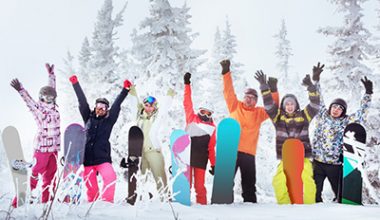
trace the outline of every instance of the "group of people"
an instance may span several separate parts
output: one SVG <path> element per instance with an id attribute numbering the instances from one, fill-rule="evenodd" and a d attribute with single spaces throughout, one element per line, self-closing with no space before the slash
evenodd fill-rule
<path id="1" fill-rule="evenodd" d="M 224 96 L 230 116 L 239 122 L 241 129 L 235 172 L 240 169 L 241 177 L 242 195 L 244 202 L 256 203 L 256 165 L 255 161 L 260 125 L 270 117 L 276 130 L 276 152 L 279 163 L 272 183 L 278 204 L 286 204 L 290 203 L 282 161 L 282 145 L 288 138 L 295 138 L 302 141 L 305 150 L 304 169 L 302 175 L 304 187 L 304 203 L 308 204 L 322 201 L 321 195 L 324 180 L 327 177 L 335 194 L 335 199 L 339 202 L 342 171 L 343 130 L 347 124 L 354 121 L 363 122 L 364 115 L 369 106 L 373 89 L 372 82 L 365 77 L 361 80 L 366 90 L 360 108 L 355 114 L 347 115 L 347 103 L 342 99 L 335 99 L 327 108 L 323 102 L 319 81 L 324 65 L 313 66 L 312 78 L 307 74 L 301 83 L 307 88 L 310 103 L 302 110 L 294 94 L 285 94 L 280 102 L 276 78 L 266 76 L 261 70 L 256 72 L 255 79 L 259 81 L 264 107 L 256 106 L 259 94 L 254 88 L 245 89 L 243 100 L 238 100 L 234 89 L 229 59 L 221 61 Z M 79 110 L 85 125 L 86 135 L 84 162 L 84 176 L 87 198 L 90 203 L 98 199 L 110 202 L 114 202 L 115 186 L 117 177 L 112 165 L 110 136 L 121 110 L 121 105 L 128 94 L 135 96 L 138 102 L 136 125 L 140 127 L 144 135 L 141 169 L 143 174 L 149 170 L 153 175 L 158 189 L 163 194 L 169 194 L 164 158 L 161 149 L 162 145 L 159 130 L 164 120 L 168 118 L 168 110 L 175 94 L 171 88 L 160 103 L 154 96 L 149 96 L 139 103 L 136 88 L 130 81 L 125 80 L 121 91 L 111 106 L 106 98 L 96 98 L 94 109 L 90 108 L 85 95 L 79 83 L 77 76 L 73 75 L 69 78 L 79 102 Z M 49 189 L 55 187 L 54 177 L 57 170 L 57 155 L 60 148 L 60 116 L 56 102 L 57 93 L 55 83 L 54 65 L 46 64 L 49 80 L 49 85 L 41 88 L 38 101 L 34 101 L 17 79 L 11 80 L 11 86 L 18 91 L 33 114 L 38 128 L 34 148 L 34 157 L 37 163 L 33 166 L 30 181 L 31 190 L 36 188 L 39 174 L 43 178 L 41 203 L 45 203 L 52 198 Z M 192 99 L 191 74 L 187 72 L 184 76 L 184 97 L 183 104 L 186 121 L 186 130 L 191 138 L 190 183 L 194 182 L 197 204 L 207 204 L 207 193 L 205 185 L 206 168 L 209 160 L 211 168 L 208 172 L 213 175 L 215 167 L 216 128 L 213 118 L 213 110 L 205 105 L 194 111 Z M 309 123 L 316 117 L 316 127 L 313 141 L 309 140 Z M 98 187 L 97 174 L 101 176 L 104 188 L 100 191 Z M 14 198 L 12 206 L 17 207 L 17 198 Z"/>

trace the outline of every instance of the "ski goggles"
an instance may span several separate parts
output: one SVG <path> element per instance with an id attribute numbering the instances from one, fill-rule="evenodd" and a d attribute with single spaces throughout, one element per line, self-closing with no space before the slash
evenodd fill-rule
<path id="1" fill-rule="evenodd" d="M 42 95 L 39 97 L 41 101 L 46 103 L 48 104 L 55 103 L 55 97 L 53 96 L 46 95 Z"/>
<path id="2" fill-rule="evenodd" d="M 151 105 L 152 105 L 156 102 L 156 98 L 152 97 L 154 96 L 149 96 L 147 97 L 143 100 L 143 101 L 144 104 L 149 103 Z"/>
<path id="3" fill-rule="evenodd" d="M 199 111 L 199 115 L 202 116 L 206 116 L 208 118 L 212 118 L 212 112 L 208 111 L 204 109 L 200 109 Z"/>
<path id="4" fill-rule="evenodd" d="M 106 104 L 102 103 L 96 103 L 96 104 L 95 108 L 100 110 L 107 111 L 108 108 Z"/>
<path id="5" fill-rule="evenodd" d="M 339 109 L 343 111 L 344 111 L 344 107 L 338 104 L 332 104 L 332 108 Z"/>

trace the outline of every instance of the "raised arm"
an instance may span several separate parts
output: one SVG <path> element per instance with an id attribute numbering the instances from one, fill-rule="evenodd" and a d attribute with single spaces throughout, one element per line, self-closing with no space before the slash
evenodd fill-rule
<path id="1" fill-rule="evenodd" d="M 174 90 L 170 88 L 171 89 L 168 89 L 167 95 L 161 98 L 158 104 L 159 104 L 158 114 L 154 122 L 151 127 L 149 135 L 150 135 L 150 139 L 153 145 L 156 149 L 160 149 L 161 144 L 162 145 L 160 140 L 163 135 L 160 131 L 161 126 L 166 124 L 169 117 L 169 110 L 172 104 L 175 94 Z"/>
<path id="2" fill-rule="evenodd" d="M 18 79 L 13 79 L 10 84 L 21 96 L 22 98 L 25 102 L 27 106 L 33 114 L 36 114 L 38 111 L 38 104 L 29 94 L 23 87 L 21 83 L 20 83 Z"/>
<path id="3" fill-rule="evenodd" d="M 88 103 L 84 93 L 79 83 L 76 75 L 72 75 L 69 79 L 72 84 L 76 95 L 79 103 L 79 109 L 82 117 L 85 123 L 86 123 L 90 116 L 91 111 Z"/>
<path id="4" fill-rule="evenodd" d="M 231 112 L 235 110 L 237 108 L 238 104 L 238 100 L 235 93 L 233 85 L 232 78 L 230 70 L 230 61 L 228 60 L 224 60 L 220 62 L 220 63 L 222 67 L 223 86 L 223 90 L 224 96 L 229 112 Z"/>
<path id="5" fill-rule="evenodd" d="M 361 79 L 361 81 L 363 84 L 366 90 L 361 102 L 360 108 L 353 114 L 349 116 L 350 123 L 351 122 L 355 122 L 362 123 L 364 119 L 364 116 L 368 109 L 370 105 L 373 92 L 373 85 L 372 81 L 367 79 L 367 77 L 363 78 L 365 79 Z"/>
<path id="6" fill-rule="evenodd" d="M 266 75 L 260 70 L 261 71 L 257 71 L 255 75 L 255 79 L 259 82 L 260 86 L 260 88 L 263 98 L 264 108 L 269 117 L 273 120 L 271 121 L 275 121 L 277 116 L 278 116 L 279 110 L 279 104 L 274 101 L 271 91 L 270 87 L 267 82 L 266 77 Z"/>
<path id="7" fill-rule="evenodd" d="M 307 74 L 303 80 L 302 84 L 307 87 L 309 99 L 309 104 L 305 107 L 304 112 L 308 121 L 310 122 L 315 115 L 317 115 L 318 112 L 320 107 L 320 96 L 317 90 L 317 88 L 312 82 L 309 74 Z"/>
<path id="8" fill-rule="evenodd" d="M 125 80 L 123 86 L 122 90 L 113 103 L 109 112 L 109 117 L 112 122 L 115 123 L 119 115 L 121 109 L 121 105 L 124 100 L 127 96 L 131 86 L 132 86 L 132 84 L 129 80 Z"/>
<path id="9" fill-rule="evenodd" d="M 183 102 L 186 118 L 186 122 L 187 124 L 191 122 L 196 116 L 194 112 L 192 100 L 191 82 L 190 83 L 191 74 L 187 72 L 184 76 L 184 98 Z"/>
<path id="10" fill-rule="evenodd" d="M 46 62 L 45 66 L 47 70 L 49 78 L 48 80 L 48 84 L 49 86 L 54 88 L 55 90 L 56 86 L 56 77 L 54 73 L 54 64 L 50 65 L 47 63 Z"/>

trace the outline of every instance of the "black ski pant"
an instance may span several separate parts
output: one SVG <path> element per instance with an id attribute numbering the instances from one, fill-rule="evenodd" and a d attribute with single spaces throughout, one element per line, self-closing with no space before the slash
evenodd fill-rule
<path id="1" fill-rule="evenodd" d="M 322 163 L 315 160 L 313 162 L 313 167 L 314 179 L 316 186 L 316 202 L 323 202 L 321 195 L 323 190 L 323 184 L 326 177 L 330 183 L 330 184 L 335 195 L 334 201 L 335 200 L 339 202 L 340 202 L 341 198 L 341 189 L 340 189 L 342 185 L 342 169 L 343 169 L 342 165 L 335 165 Z"/>
<path id="2" fill-rule="evenodd" d="M 255 156 L 248 154 L 240 152 L 238 152 L 237 160 L 235 170 L 235 174 L 236 176 L 237 169 L 240 168 L 241 178 L 242 191 L 242 195 L 244 202 L 250 202 L 255 203 L 257 202 L 256 195 L 256 175 Z"/>

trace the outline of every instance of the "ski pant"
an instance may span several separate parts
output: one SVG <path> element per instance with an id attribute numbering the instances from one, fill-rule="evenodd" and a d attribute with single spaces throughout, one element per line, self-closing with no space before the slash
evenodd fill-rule
<path id="1" fill-rule="evenodd" d="M 50 189 L 55 189 L 55 184 L 56 184 L 54 180 L 55 174 L 57 170 L 57 152 L 41 152 L 36 149 L 33 156 L 36 163 L 32 169 L 32 173 L 30 179 L 30 185 L 31 191 L 37 187 L 38 181 L 38 176 L 41 175 L 43 180 L 42 189 L 42 194 L 41 203 L 45 203 L 51 200 Z M 13 200 L 12 205 L 16 208 L 17 199 L 16 196 Z"/>
<path id="2" fill-rule="evenodd" d="M 316 188 L 313 177 L 313 172 L 312 165 L 309 159 L 305 158 L 304 161 L 304 168 L 301 175 L 303 184 L 303 200 L 304 204 L 311 204 L 315 203 Z M 287 187 L 286 182 L 286 176 L 284 172 L 282 160 L 278 165 L 276 173 L 273 179 L 272 184 L 278 204 L 292 204 L 289 196 Z"/>
<path id="3" fill-rule="evenodd" d="M 167 184 L 167 179 L 166 175 L 165 168 L 164 158 L 161 152 L 162 151 L 155 150 L 151 151 L 143 152 L 142 156 L 142 160 L 141 167 L 142 174 L 144 174 L 149 170 L 151 171 L 154 177 L 156 184 L 157 190 L 163 193 L 160 195 L 164 195 L 168 193 Z"/>
<path id="4" fill-rule="evenodd" d="M 323 190 L 323 184 L 326 177 L 327 177 L 330 184 L 335 195 L 335 199 L 333 200 L 340 201 L 341 195 L 341 193 L 339 187 L 342 183 L 342 169 L 343 169 L 342 165 L 325 164 L 314 160 L 313 163 L 314 179 L 316 186 L 317 189 L 316 194 L 316 202 L 323 202 L 321 195 Z"/>
<path id="5" fill-rule="evenodd" d="M 240 168 L 241 177 L 242 193 L 243 201 L 246 202 L 250 202 L 255 203 L 257 202 L 256 193 L 256 174 L 255 157 L 254 155 L 246 154 L 247 153 L 238 152 L 235 170 L 235 174 L 236 176 L 237 169 Z"/>
<path id="6" fill-rule="evenodd" d="M 190 170 L 190 185 L 192 188 L 193 173 L 194 175 L 194 186 L 196 194 L 196 202 L 200 204 L 205 205 L 207 204 L 207 196 L 206 198 L 207 193 L 205 185 L 204 186 L 205 180 L 205 169 L 195 167 L 191 167 Z"/>
<path id="7" fill-rule="evenodd" d="M 116 174 L 113 168 L 111 163 L 108 162 L 97 165 L 89 166 L 84 166 L 84 177 L 85 183 L 87 190 L 87 198 L 90 203 L 98 199 L 99 195 L 101 194 L 101 200 L 113 203 L 114 199 L 116 180 Z M 103 180 L 103 188 L 101 193 L 99 191 L 97 177 L 97 173 L 99 173 Z"/>

